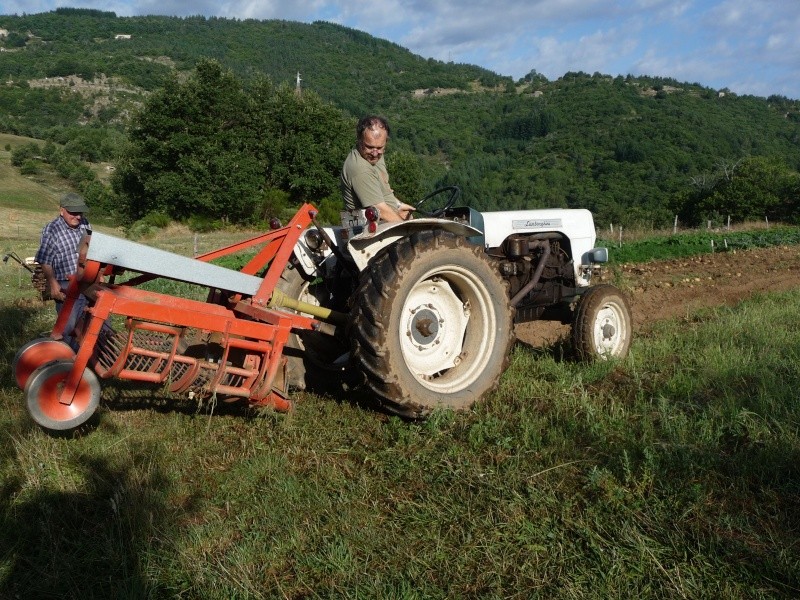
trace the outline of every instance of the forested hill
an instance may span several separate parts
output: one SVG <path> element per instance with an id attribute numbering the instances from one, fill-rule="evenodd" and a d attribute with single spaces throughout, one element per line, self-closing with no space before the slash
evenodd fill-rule
<path id="1" fill-rule="evenodd" d="M 376 106 L 388 107 L 400 96 L 407 96 L 412 90 L 437 87 L 467 89 L 473 80 L 492 87 L 510 81 L 480 67 L 448 64 L 422 58 L 397 45 L 356 30 L 324 22 L 310 24 L 273 20 L 267 21 L 196 17 L 182 18 L 158 16 L 116 17 L 114 13 L 93 10 L 60 8 L 53 12 L 19 17 L 0 16 L 0 27 L 10 31 L 5 47 L 24 47 L 26 52 L 0 56 L 0 73 L 16 80 L 76 75 L 89 80 L 102 73 L 109 77 L 120 77 L 128 84 L 150 90 L 161 85 L 172 70 L 187 71 L 201 58 L 215 59 L 242 76 L 265 72 L 276 82 L 295 83 L 297 73 L 301 74 L 303 84 L 352 114 L 359 114 Z"/>
<path id="2" fill-rule="evenodd" d="M 571 73 L 551 82 L 534 71 L 519 81 L 476 67 L 421 58 L 394 44 L 339 25 L 194 17 L 119 17 L 103 11 L 62 8 L 46 14 L 0 17 L 0 29 L 5 30 L 0 61 L 0 130 L 64 143 L 97 131 L 95 158 L 108 158 L 127 136 L 130 119 L 147 96 L 178 75 L 189 75 L 200 60 L 213 59 L 245 82 L 262 75 L 293 88 L 300 73 L 302 89 L 339 108 L 346 119 L 371 111 L 386 114 L 394 125 L 389 159 L 413 155 L 421 189 L 452 182 L 463 186 L 466 202 L 479 209 L 557 206 L 585 207 L 593 210 L 599 222 L 669 224 L 675 214 L 697 223 L 709 219 L 769 217 L 796 221 L 800 194 L 800 102 L 782 97 L 757 98 L 660 77 L 613 77 L 601 74 Z M 392 171 L 401 182 L 403 160 Z"/>

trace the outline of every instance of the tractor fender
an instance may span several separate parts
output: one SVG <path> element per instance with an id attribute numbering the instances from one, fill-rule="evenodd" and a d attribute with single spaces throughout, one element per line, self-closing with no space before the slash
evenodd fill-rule
<path id="1" fill-rule="evenodd" d="M 350 255 L 360 271 L 364 270 L 368 264 L 381 250 L 418 231 L 425 230 L 442 230 L 467 238 L 483 235 L 479 229 L 466 224 L 446 219 L 430 218 L 420 218 L 402 222 L 381 224 L 374 233 L 364 232 L 352 238 L 347 244 Z"/>

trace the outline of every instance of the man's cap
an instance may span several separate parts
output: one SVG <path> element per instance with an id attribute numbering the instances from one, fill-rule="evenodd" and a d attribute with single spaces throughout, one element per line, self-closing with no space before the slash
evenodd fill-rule
<path id="1" fill-rule="evenodd" d="M 78 193 L 70 192 L 63 195 L 60 200 L 60 207 L 64 208 L 70 212 L 77 212 L 84 213 L 90 211 L 84 200 Z"/>

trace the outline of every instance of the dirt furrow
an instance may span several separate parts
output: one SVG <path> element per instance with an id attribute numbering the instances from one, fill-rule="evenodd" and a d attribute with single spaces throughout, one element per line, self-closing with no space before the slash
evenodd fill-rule
<path id="1" fill-rule="evenodd" d="M 782 246 L 771 248 L 724 252 L 683 259 L 677 259 L 622 265 L 614 275 L 609 268 L 600 280 L 618 284 L 630 296 L 635 333 L 645 331 L 654 321 L 689 315 L 700 308 L 734 304 L 755 294 L 800 288 L 800 246 Z M 568 332 L 568 326 L 551 323 L 529 323 L 516 326 L 519 341 L 535 346 L 547 345 Z"/>

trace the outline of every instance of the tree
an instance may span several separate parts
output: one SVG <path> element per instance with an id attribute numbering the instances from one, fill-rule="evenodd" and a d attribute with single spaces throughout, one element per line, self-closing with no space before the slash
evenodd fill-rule
<path id="1" fill-rule="evenodd" d="M 422 184 L 422 166 L 419 158 L 415 153 L 400 150 L 399 151 L 389 152 L 386 157 L 387 167 L 391 176 L 391 183 L 396 196 L 405 202 L 412 203 L 424 196 Z"/>
<path id="2" fill-rule="evenodd" d="M 711 190 L 697 199 L 694 214 L 696 222 L 711 218 L 725 218 L 729 216 L 735 221 L 760 220 L 767 217 L 773 220 L 798 220 L 797 174 L 790 171 L 782 161 L 765 157 L 751 157 L 737 162 L 734 168 L 730 163 L 724 163 L 724 170 Z"/>
<path id="3" fill-rule="evenodd" d="M 218 62 L 207 60 L 198 64 L 193 74 L 184 83 L 174 79 L 150 97 L 131 130 L 130 143 L 113 179 L 114 188 L 125 200 L 126 212 L 130 220 L 136 220 L 151 212 L 163 212 L 177 219 L 199 216 L 238 222 L 249 221 L 280 212 L 280 206 L 270 207 L 271 199 L 284 198 L 270 190 L 283 190 L 293 202 L 320 200 L 338 190 L 338 173 L 350 143 L 350 125 L 340 112 L 312 93 L 297 94 L 285 85 L 275 89 L 267 79 L 260 79 L 247 88 L 232 72 L 224 70 Z"/>
<path id="4" fill-rule="evenodd" d="M 286 84 L 273 89 L 267 80 L 260 80 L 253 87 L 253 108 L 251 127 L 259 134 L 256 144 L 258 154 L 268 167 L 266 176 L 269 186 L 289 192 L 292 202 L 317 201 L 338 192 L 341 165 L 352 144 L 353 125 L 340 110 L 326 103 L 314 92 L 305 91 L 300 95 Z"/>
<path id="5" fill-rule="evenodd" d="M 127 215 L 135 221 L 150 212 L 159 211 L 178 219 L 197 215 L 239 221 L 252 214 L 255 200 L 263 183 L 258 162 L 247 146 L 254 134 L 247 127 L 248 100 L 239 81 L 214 61 L 200 62 L 190 78 L 182 83 L 175 79 L 150 97 L 130 133 L 131 144 L 118 168 L 113 181 L 114 189 L 126 199 Z"/>

